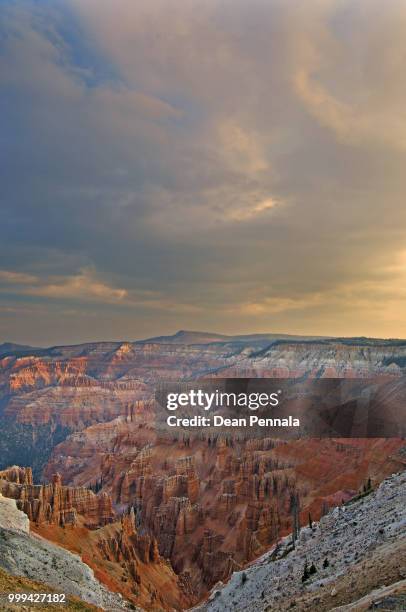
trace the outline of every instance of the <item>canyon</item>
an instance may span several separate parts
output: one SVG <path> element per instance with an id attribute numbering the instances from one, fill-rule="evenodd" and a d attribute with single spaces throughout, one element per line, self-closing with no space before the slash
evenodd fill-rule
<path id="1" fill-rule="evenodd" d="M 204 599 L 216 583 L 226 581 L 292 531 L 295 505 L 300 524 L 318 520 L 332 508 L 354 498 L 370 479 L 374 487 L 390 474 L 405 469 L 404 442 L 401 438 L 351 438 L 282 440 L 266 436 L 250 439 L 199 432 L 188 434 L 165 431 L 156 426 L 154 391 L 160 381 L 192 380 L 202 377 L 379 377 L 385 384 L 385 394 L 395 406 L 405 401 L 406 341 L 392 340 L 283 337 L 271 334 L 231 337 L 195 332 L 179 332 L 173 336 L 138 342 L 110 342 L 41 349 L 9 347 L 0 353 L 0 425 L 7 434 L 0 439 L 0 492 L 28 516 L 32 531 L 81 556 L 106 587 L 146 610 L 183 610 Z"/>
<path id="2" fill-rule="evenodd" d="M 130 509 L 119 517 L 113 509 L 111 497 L 104 491 L 97 495 L 86 487 L 64 487 L 60 474 L 55 474 L 50 484 L 34 485 L 31 468 L 12 467 L 0 472 L 0 493 L 4 508 L 5 502 L 15 503 L 14 524 L 6 521 L 7 515 L 2 517 L 1 525 L 14 530 L 34 533 L 80 556 L 81 560 L 92 568 L 95 577 L 111 591 L 120 593 L 129 601 L 136 601 L 147 607 L 152 605 L 176 607 L 187 606 L 189 602 L 177 577 L 170 565 L 160 556 L 156 539 L 147 533 L 140 534 L 137 528 L 134 509 Z M 35 577 L 30 570 L 24 574 L 30 578 Z M 165 590 L 165 601 L 161 601 L 161 590 Z M 24 516 L 27 523 L 21 523 Z M 88 602 L 93 600 L 84 597 Z"/>

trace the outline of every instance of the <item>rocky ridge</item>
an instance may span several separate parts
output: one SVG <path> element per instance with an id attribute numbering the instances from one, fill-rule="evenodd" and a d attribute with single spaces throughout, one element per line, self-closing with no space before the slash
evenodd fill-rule
<path id="1" fill-rule="evenodd" d="M 387 479 L 373 492 L 356 501 L 337 507 L 312 526 L 303 528 L 294 549 L 291 536 L 286 537 L 275 547 L 244 570 L 233 574 L 227 585 L 214 588 L 209 601 L 195 610 L 210 612 L 265 611 L 294 609 L 300 611 L 317 609 L 321 611 L 335 609 L 340 604 L 348 604 L 375 589 L 395 583 L 403 594 L 406 589 L 406 471 Z"/>
<path id="2" fill-rule="evenodd" d="M 26 514 L 17 508 L 16 501 L 5 497 L 0 492 L 0 525 L 5 529 L 9 529 L 29 533 L 30 527 L 29 519 Z"/>

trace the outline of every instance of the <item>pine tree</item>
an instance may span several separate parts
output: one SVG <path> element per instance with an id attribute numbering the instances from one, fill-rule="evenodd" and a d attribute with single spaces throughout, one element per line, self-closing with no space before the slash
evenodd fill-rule
<path id="1" fill-rule="evenodd" d="M 300 520 L 299 516 L 300 506 L 299 494 L 294 492 L 291 496 L 291 501 L 292 527 L 292 538 L 294 548 L 295 544 L 300 532 Z"/>
<path id="2" fill-rule="evenodd" d="M 307 562 L 306 560 L 304 567 L 302 578 L 301 577 L 302 582 L 306 582 L 304 581 L 308 580 L 310 573 L 309 575 L 309 571 Z"/>

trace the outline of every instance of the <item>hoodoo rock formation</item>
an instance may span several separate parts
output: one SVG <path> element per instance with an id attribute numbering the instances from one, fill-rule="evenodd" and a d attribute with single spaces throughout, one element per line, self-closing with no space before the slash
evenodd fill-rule
<path id="1" fill-rule="evenodd" d="M 309 512 L 316 521 L 326 509 L 347 500 L 363 487 L 370 477 L 376 482 L 403 465 L 398 451 L 404 443 L 400 440 L 313 440 L 277 441 L 269 439 L 230 442 L 222 438 L 214 439 L 198 436 L 174 441 L 157 435 L 153 429 L 144 428 L 138 448 L 132 443 L 130 453 L 127 439 L 121 436 L 121 421 L 116 420 L 108 424 L 100 424 L 83 431 L 80 437 L 81 444 L 75 442 L 76 435 L 58 447 L 47 469 L 58 470 L 74 456 L 75 468 L 71 474 L 76 484 L 85 484 L 89 474 L 88 451 L 93 449 L 93 473 L 98 474 L 104 489 L 111 491 L 116 508 L 134 507 L 138 523 L 156 538 L 161 556 L 169 559 L 177 574 L 187 581 L 195 597 L 200 599 L 216 581 L 227 579 L 231 572 L 263 553 L 273 542 L 292 530 L 292 498 L 299 495 L 301 524 L 307 523 Z M 139 424 L 126 422 L 129 438 L 135 440 Z M 101 440 L 106 443 L 106 453 L 102 451 Z M 110 451 L 114 439 L 114 454 Z"/>
<path id="2" fill-rule="evenodd" d="M 0 492 L 5 496 L 16 500 L 18 508 L 26 513 L 30 520 L 38 525 L 42 523 L 52 523 L 60 526 L 77 524 L 78 514 L 82 515 L 87 526 L 92 528 L 104 525 L 113 521 L 115 515 L 110 496 L 104 492 L 98 495 L 83 487 L 66 487 L 62 485 L 62 479 L 59 473 L 54 475 L 50 484 L 42 485 L 34 485 L 31 468 L 21 468 L 16 465 L 10 468 L 0 472 Z"/>

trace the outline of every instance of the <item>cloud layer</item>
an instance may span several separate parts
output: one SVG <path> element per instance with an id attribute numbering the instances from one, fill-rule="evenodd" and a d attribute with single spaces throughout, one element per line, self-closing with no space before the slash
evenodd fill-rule
<path id="1" fill-rule="evenodd" d="M 276 331 L 343 335 L 406 336 L 406 223 L 404 157 L 406 150 L 406 83 L 403 77 L 406 54 L 406 4 L 402 1 L 312 0 L 301 5 L 291 0 L 149 0 L 74 0 L 43 2 L 6 0 L 0 8 L 0 74 L 2 123 L 0 221 L 0 339 L 47 344 L 107 338 L 136 338 L 190 327 L 223 332 Z"/>

